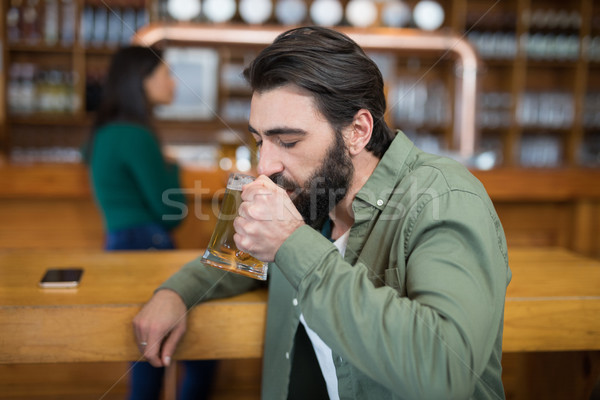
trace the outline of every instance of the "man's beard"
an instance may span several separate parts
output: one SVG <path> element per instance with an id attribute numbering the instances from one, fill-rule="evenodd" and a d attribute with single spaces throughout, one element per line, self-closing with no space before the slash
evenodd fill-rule
<path id="1" fill-rule="evenodd" d="M 272 175 L 270 179 L 284 189 L 292 192 L 291 197 L 293 202 L 307 224 L 315 228 L 321 223 L 328 214 L 346 195 L 354 174 L 354 167 L 341 134 L 336 132 L 335 136 L 336 140 L 328 150 L 321 165 L 302 187 L 285 177 L 280 173 Z"/>

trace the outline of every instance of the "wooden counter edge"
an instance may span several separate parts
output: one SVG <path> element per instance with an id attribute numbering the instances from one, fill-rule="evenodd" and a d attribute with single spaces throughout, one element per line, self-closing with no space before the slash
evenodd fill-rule
<path id="1" fill-rule="evenodd" d="M 0 364 L 111 361 L 133 361 L 141 359 L 134 340 L 131 321 L 141 306 L 137 305 L 107 306 L 88 307 L 22 307 L 16 308 L 0 307 L 0 326 L 7 327 L 0 344 Z M 563 351 L 582 350 L 600 350 L 600 299 L 571 299 L 547 300 L 515 299 L 507 298 L 504 323 L 503 352 Z M 175 359 L 204 359 L 261 358 L 263 354 L 267 291 L 263 290 L 255 301 L 237 302 L 235 298 L 222 301 L 216 300 L 199 305 L 192 310 L 188 319 L 188 329 L 174 356 Z"/>
<path id="2" fill-rule="evenodd" d="M 600 169 L 573 168 L 557 169 L 500 168 L 487 171 L 477 170 L 471 171 L 484 185 L 493 201 L 567 201 L 582 198 L 600 199 L 600 186 L 594 183 L 600 181 Z M 0 198 L 91 198 L 91 194 L 87 169 L 83 164 L 33 164 L 29 165 L 5 164 L 0 166 Z M 217 169 L 196 169 L 182 166 L 181 181 L 183 186 L 197 196 L 210 197 L 225 187 L 228 172 Z"/>
<path id="3" fill-rule="evenodd" d="M 0 307 L 0 326 L 11 328 L 3 331 L 0 347 L 0 364 L 117 361 L 131 361 L 142 360 L 134 338 L 131 321 L 142 305 L 98 305 L 94 306 L 51 307 Z M 174 355 L 174 359 L 262 358 L 266 311 L 267 292 L 263 290 L 258 292 L 256 300 L 239 302 L 234 298 L 206 302 L 192 309 L 188 317 L 187 330 Z"/>

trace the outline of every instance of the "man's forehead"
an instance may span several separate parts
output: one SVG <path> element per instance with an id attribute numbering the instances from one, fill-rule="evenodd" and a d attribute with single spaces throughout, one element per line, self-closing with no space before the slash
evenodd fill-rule
<path id="1" fill-rule="evenodd" d="M 272 89 L 268 91 L 256 92 L 252 95 L 249 123 L 257 133 L 274 130 L 307 130 L 307 126 L 315 122 L 327 122 L 326 118 L 321 114 L 315 104 L 314 98 L 308 91 L 292 86 L 288 86 Z"/>

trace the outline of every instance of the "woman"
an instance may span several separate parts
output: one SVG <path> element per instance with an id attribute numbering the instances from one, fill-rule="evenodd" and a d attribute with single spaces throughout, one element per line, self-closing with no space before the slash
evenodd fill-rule
<path id="1" fill-rule="evenodd" d="M 153 106 L 167 104 L 173 101 L 175 85 L 167 65 L 162 59 L 160 51 L 152 48 L 132 46 L 119 50 L 112 59 L 88 145 L 86 159 L 89 164 L 94 195 L 103 216 L 106 232 L 105 250 L 175 249 L 170 230 L 182 221 L 181 209 L 186 200 L 180 191 L 178 166 L 164 158 L 152 124 Z M 144 362 L 133 363 L 130 378 L 130 399 L 158 399 L 164 371 Z M 203 399 L 207 394 L 214 369 L 214 361 L 185 362 L 186 376 L 182 389 L 181 399 Z"/>

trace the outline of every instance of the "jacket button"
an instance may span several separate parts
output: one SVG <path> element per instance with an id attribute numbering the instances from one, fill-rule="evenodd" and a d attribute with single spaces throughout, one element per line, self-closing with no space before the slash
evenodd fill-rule
<path id="1" fill-rule="evenodd" d="M 289 359 L 290 357 L 290 356 L 289 352 L 286 352 L 285 355 L 286 359 Z"/>
<path id="2" fill-rule="evenodd" d="M 376 203 L 378 206 L 382 206 L 384 202 L 382 202 L 384 201 L 380 199 L 379 200 L 378 199 Z"/>
<path id="3" fill-rule="evenodd" d="M 294 298 L 292 302 L 294 306 L 297 306 L 298 305 L 298 301 L 297 298 Z"/>

